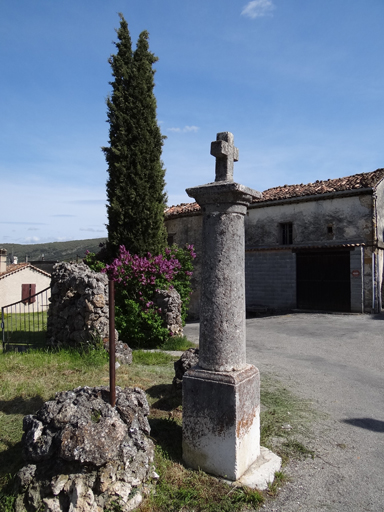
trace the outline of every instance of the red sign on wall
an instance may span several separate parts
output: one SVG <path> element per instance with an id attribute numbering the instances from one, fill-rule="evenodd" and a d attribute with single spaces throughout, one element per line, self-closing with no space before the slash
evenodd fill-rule
<path id="1" fill-rule="evenodd" d="M 352 272 L 352 276 L 355 277 L 359 277 L 360 275 L 360 271 L 358 270 L 353 270 Z"/>

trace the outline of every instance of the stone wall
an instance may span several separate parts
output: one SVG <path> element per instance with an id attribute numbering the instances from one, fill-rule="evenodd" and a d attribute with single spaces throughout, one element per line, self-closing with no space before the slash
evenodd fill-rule
<path id="1" fill-rule="evenodd" d="M 108 288 L 108 275 L 94 272 L 84 263 L 71 263 L 61 262 L 54 266 L 51 281 L 51 296 L 48 314 L 47 335 L 48 343 L 53 346 L 74 346 L 92 341 L 97 337 L 104 338 L 109 336 L 109 311 Z"/>
<path id="2" fill-rule="evenodd" d="M 192 214 L 188 216 L 166 217 L 165 224 L 168 234 L 171 237 L 172 243 L 176 243 L 179 247 L 183 247 L 187 244 L 194 244 L 194 251 L 196 254 L 196 258 L 193 262 L 193 272 L 191 284 L 192 288 L 192 293 L 190 300 L 188 311 L 188 317 L 191 321 L 199 318 L 200 300 L 201 265 L 202 231 L 202 216 L 199 211 L 197 214 Z"/>

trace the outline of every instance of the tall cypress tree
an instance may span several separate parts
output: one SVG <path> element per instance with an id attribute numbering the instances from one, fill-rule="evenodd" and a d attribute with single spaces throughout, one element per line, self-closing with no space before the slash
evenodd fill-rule
<path id="1" fill-rule="evenodd" d="M 107 115 L 110 126 L 109 133 L 109 146 L 103 148 L 108 166 L 109 177 L 107 182 L 108 250 L 110 257 L 116 257 L 120 245 L 124 245 L 133 254 L 160 253 L 166 244 L 166 233 L 164 225 L 164 209 L 166 201 L 165 187 L 165 172 L 161 158 L 162 147 L 164 138 L 161 134 L 156 117 L 156 100 L 153 92 L 154 86 L 154 71 L 152 67 L 157 60 L 154 54 L 149 51 L 148 32 L 142 32 L 139 37 L 136 50 L 132 52 L 132 46 L 127 22 L 120 13 L 120 27 L 117 31 L 118 40 L 115 44 L 118 52 L 109 59 L 114 79 L 110 84 L 112 88 L 111 96 L 107 100 Z"/>

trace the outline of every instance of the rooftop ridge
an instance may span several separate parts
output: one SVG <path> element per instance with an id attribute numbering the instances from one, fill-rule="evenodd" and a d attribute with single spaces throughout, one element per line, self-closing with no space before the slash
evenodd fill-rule
<path id="1" fill-rule="evenodd" d="M 50 274 L 36 267 L 30 263 L 28 262 L 22 262 L 24 263 L 12 264 L 8 265 L 6 270 L 4 272 L 0 273 L 0 279 L 1 279 L 7 276 L 20 271 L 26 268 L 30 268 L 40 273 L 49 277 L 51 277 Z"/>
<path id="2" fill-rule="evenodd" d="M 374 190 L 377 186 L 384 178 L 384 168 L 380 168 L 374 171 L 356 174 L 349 176 L 324 180 L 317 180 L 313 183 L 287 185 L 274 187 L 263 191 L 261 198 L 255 198 L 251 204 L 308 196 L 319 195 L 350 190 L 365 189 L 370 189 Z M 165 217 L 170 218 L 176 216 L 183 215 L 198 214 L 200 211 L 200 206 L 195 202 L 191 203 L 183 203 L 165 208 Z"/>

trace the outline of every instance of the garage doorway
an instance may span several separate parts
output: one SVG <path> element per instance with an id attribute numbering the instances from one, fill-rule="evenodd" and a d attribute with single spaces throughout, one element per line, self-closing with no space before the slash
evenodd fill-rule
<path id="1" fill-rule="evenodd" d="M 350 251 L 305 251 L 296 253 L 297 287 L 297 308 L 302 309 L 332 311 L 347 312 L 351 312 L 350 265 Z"/>

